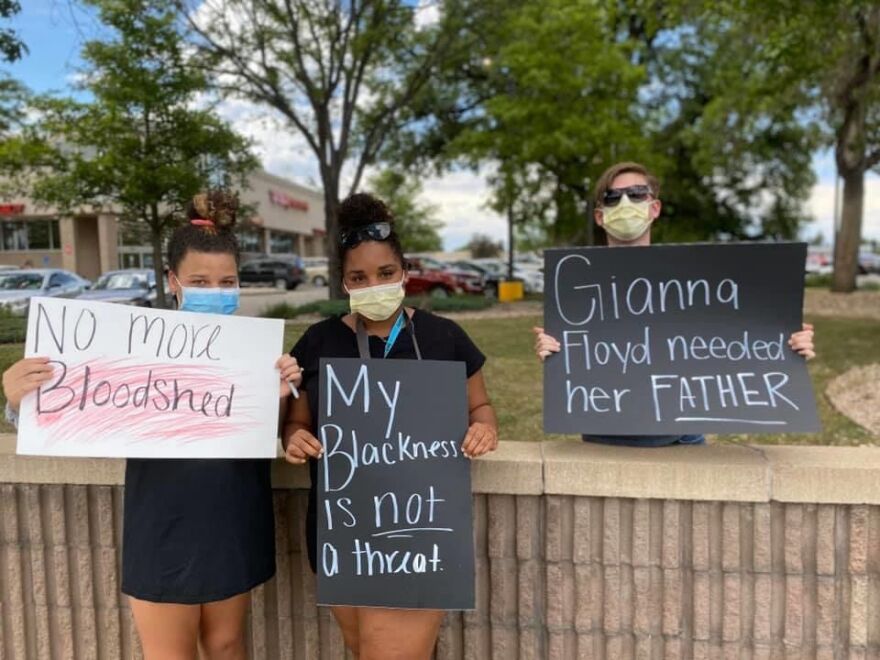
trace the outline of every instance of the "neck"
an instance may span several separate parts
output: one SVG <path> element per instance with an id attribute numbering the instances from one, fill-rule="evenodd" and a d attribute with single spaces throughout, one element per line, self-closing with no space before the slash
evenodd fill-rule
<path id="1" fill-rule="evenodd" d="M 622 241 L 616 238 L 609 233 L 606 233 L 608 246 L 615 247 L 642 246 L 647 246 L 651 244 L 651 233 L 650 228 L 642 236 L 632 241 Z"/>
<path id="2" fill-rule="evenodd" d="M 364 317 L 360 317 L 368 334 L 371 335 L 382 336 L 386 336 L 390 333 L 392 328 L 397 320 L 400 313 L 403 308 L 401 305 L 388 319 L 381 321 L 373 321 Z"/>

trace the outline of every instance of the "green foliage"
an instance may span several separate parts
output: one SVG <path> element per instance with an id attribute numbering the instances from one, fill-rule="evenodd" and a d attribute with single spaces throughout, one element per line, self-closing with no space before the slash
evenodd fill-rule
<path id="1" fill-rule="evenodd" d="M 0 312 L 0 344 L 11 344 L 24 342 L 26 338 L 27 320 L 25 316 L 15 316 L 3 308 Z"/>
<path id="2" fill-rule="evenodd" d="M 338 236 L 338 200 L 348 194 L 341 189 L 343 168 L 351 174 L 349 192 L 359 189 L 365 168 L 374 163 L 385 142 L 402 125 L 404 108 L 417 96 L 456 43 L 454 37 L 457 32 L 455 14 L 443 19 L 438 25 L 418 26 L 419 5 L 408 0 L 353 0 L 349 2 L 315 2 L 311 0 L 219 0 L 209 3 L 191 2 L 190 22 L 206 66 L 215 73 L 215 80 L 225 93 L 261 104 L 277 113 L 290 129 L 302 136 L 315 156 L 325 196 L 326 231 L 330 237 Z M 338 251 L 331 251 L 329 264 L 331 296 L 342 296 Z"/>
<path id="3" fill-rule="evenodd" d="M 34 104 L 41 118 L 28 147 L 44 160 L 30 165 L 39 166 L 51 159 L 51 168 L 34 184 L 33 197 L 66 208 L 110 203 L 121 209 L 128 222 L 139 222 L 148 227 L 156 256 L 160 257 L 163 237 L 179 218 L 186 200 L 206 185 L 243 183 L 245 175 L 257 165 L 245 141 L 208 110 L 197 108 L 198 97 L 209 85 L 203 73 L 190 66 L 177 24 L 174 0 L 87 0 L 96 8 L 109 36 L 104 40 L 87 42 L 82 53 L 88 69 L 81 87 L 93 98 L 88 102 L 45 97 Z M 156 259 L 157 272 L 162 268 L 162 258 Z"/>
<path id="4" fill-rule="evenodd" d="M 795 0 L 731 0 L 706 10 L 702 19 L 725 36 L 712 79 L 720 91 L 711 113 L 712 129 L 737 135 L 754 127 L 794 117 L 812 139 L 800 145 L 797 136 L 777 131 L 777 140 L 766 144 L 767 152 L 806 154 L 818 144 L 833 147 L 838 173 L 844 181 L 841 225 L 836 237 L 834 265 L 834 289 L 842 292 L 854 289 L 863 211 L 863 186 L 865 173 L 880 166 L 880 6 L 875 0 L 841 0 L 834 2 L 799 2 Z M 719 137 L 717 149 L 706 154 L 708 162 L 714 161 L 721 147 Z M 792 213 L 783 208 L 779 214 L 783 224 Z"/>
<path id="5" fill-rule="evenodd" d="M 503 243 L 493 240 L 489 235 L 478 233 L 473 235 L 464 248 L 471 252 L 471 257 L 475 259 L 482 258 L 495 258 L 502 254 L 503 250 Z"/>
<path id="6" fill-rule="evenodd" d="M 412 109 L 418 128 L 397 137 L 384 156 L 424 171 L 426 161 L 441 169 L 451 163 L 492 164 L 493 206 L 501 212 L 511 206 L 521 244 L 594 243 L 592 187 L 601 172 L 615 161 L 642 161 L 662 179 L 665 214 L 654 230 L 655 241 L 670 241 L 793 236 L 803 215 L 802 205 L 812 182 L 810 154 L 816 138 L 791 111 L 791 103 L 771 103 L 725 128 L 713 103 L 726 88 L 715 72 L 746 66 L 749 52 L 733 50 L 734 37 L 710 17 L 709 3 L 640 1 L 616 4 L 591 0 L 497 3 L 492 0 L 465 2 L 471 19 L 461 37 L 460 57 L 447 60 L 432 86 Z"/>
<path id="7" fill-rule="evenodd" d="M 435 298 L 428 296 L 408 297 L 404 300 L 405 305 L 428 311 L 440 312 L 477 311 L 487 309 L 494 304 L 493 300 L 479 296 L 451 296 L 447 298 Z M 349 304 L 347 300 L 323 300 L 299 306 L 293 306 L 287 303 L 281 303 L 271 306 L 260 315 L 269 318 L 291 319 L 306 315 L 318 315 L 324 317 L 343 315 L 349 313 Z"/>
<path id="8" fill-rule="evenodd" d="M 388 169 L 381 172 L 369 180 L 368 187 L 390 207 L 395 219 L 395 228 L 405 253 L 442 251 L 442 240 L 439 234 L 439 229 L 443 224 L 435 218 L 437 210 L 435 206 L 419 202 L 418 197 L 421 192 L 421 185 L 417 180 L 397 171 Z"/>
<path id="9" fill-rule="evenodd" d="M 0 28 L 0 59 L 9 62 L 15 62 L 28 52 L 27 48 L 15 31 L 8 28 Z M 0 18 L 7 19 L 21 11 L 20 3 L 16 0 L 0 0 Z"/>
<path id="10" fill-rule="evenodd" d="M 805 286 L 812 288 L 826 288 L 830 287 L 832 280 L 832 276 L 830 273 L 826 274 L 811 273 L 806 275 L 805 280 Z"/>

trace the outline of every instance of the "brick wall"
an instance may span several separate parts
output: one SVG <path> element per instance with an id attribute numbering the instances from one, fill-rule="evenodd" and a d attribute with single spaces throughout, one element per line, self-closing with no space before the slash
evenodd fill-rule
<path id="1" fill-rule="evenodd" d="M 880 493 L 880 452 L 874 449 L 814 449 L 722 447 L 646 450 L 584 446 L 579 443 L 510 443 L 474 467 L 475 546 L 477 555 L 477 610 L 448 615 L 438 643 L 437 658 L 511 659 L 522 658 L 880 658 Z M 119 593 L 121 514 L 121 464 L 117 461 L 25 459 L 0 450 L 0 658 L 140 658 L 125 599 Z M 255 591 L 248 634 L 253 658 L 343 659 L 342 639 L 328 612 L 314 607 L 314 579 L 308 569 L 300 534 L 305 512 L 304 472 L 278 464 L 275 471 L 278 566 L 277 578 Z"/>

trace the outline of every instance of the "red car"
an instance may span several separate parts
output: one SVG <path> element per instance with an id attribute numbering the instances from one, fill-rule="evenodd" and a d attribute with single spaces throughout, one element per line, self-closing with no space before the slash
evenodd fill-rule
<path id="1" fill-rule="evenodd" d="M 423 295 L 430 295 L 436 297 L 447 297 L 461 292 L 461 288 L 454 277 L 442 271 L 427 268 L 416 258 L 407 258 L 410 267 L 408 272 L 409 276 L 405 291 L 408 296 Z"/>
<path id="2" fill-rule="evenodd" d="M 427 273 L 441 274 L 452 280 L 456 293 L 484 295 L 486 286 L 484 277 L 477 273 L 452 267 L 429 257 L 407 257 L 407 260 L 410 266 L 410 274 L 417 272 L 423 275 Z"/>

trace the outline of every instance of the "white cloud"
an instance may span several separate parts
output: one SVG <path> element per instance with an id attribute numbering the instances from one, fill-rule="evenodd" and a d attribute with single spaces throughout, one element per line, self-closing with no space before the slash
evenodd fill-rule
<path id="1" fill-rule="evenodd" d="M 813 188 L 808 203 L 808 207 L 814 220 L 804 225 L 801 234 L 806 238 L 811 238 L 821 231 L 826 241 L 829 245 L 833 241 L 834 229 L 833 223 L 835 190 L 834 180 L 826 178 L 818 182 Z M 865 180 L 865 190 L 862 233 L 863 237 L 873 239 L 880 239 L 880 176 L 868 173 Z M 839 193 L 842 196 L 842 181 Z"/>
<path id="2" fill-rule="evenodd" d="M 437 208 L 437 216 L 444 224 L 441 233 L 446 250 L 455 250 L 465 245 L 474 233 L 486 234 L 497 240 L 506 242 L 507 230 L 506 219 L 485 206 L 491 194 L 484 173 L 463 170 L 428 178 L 423 183 L 423 199 Z"/>

